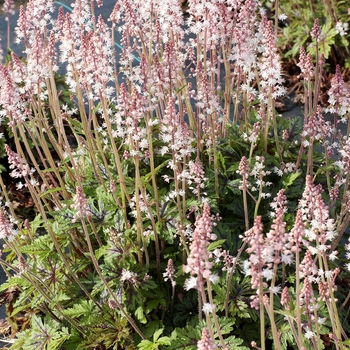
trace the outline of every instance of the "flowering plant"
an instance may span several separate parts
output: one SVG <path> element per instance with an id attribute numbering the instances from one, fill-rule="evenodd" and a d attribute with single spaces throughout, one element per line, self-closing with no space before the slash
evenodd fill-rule
<path id="1" fill-rule="evenodd" d="M 311 29 L 316 18 L 321 19 L 321 35 L 319 39 L 320 43 L 318 47 L 319 52 L 324 54 L 330 65 L 340 64 L 348 69 L 350 64 L 348 49 L 350 36 L 349 27 L 349 3 L 335 0 L 330 0 L 318 2 L 310 1 L 305 2 L 303 1 L 293 2 L 281 0 L 271 3 L 266 1 L 262 2 L 268 7 L 273 7 L 279 19 L 283 24 L 282 35 L 279 36 L 279 43 L 283 49 L 284 55 L 295 57 L 298 55 L 300 47 L 304 45 L 310 39 Z M 309 52 L 315 55 L 316 46 L 311 44 L 308 48 Z"/>
<path id="2" fill-rule="evenodd" d="M 268 348 L 271 341 L 276 349 L 321 349 L 326 346 L 323 337 L 327 335 L 336 349 L 347 349 L 349 330 L 344 322 L 349 305 L 348 287 L 350 243 L 346 243 L 349 220 L 349 132 L 342 136 L 336 129 L 349 115 L 349 90 L 338 67 L 329 94 L 334 123 L 326 122 L 318 102 L 325 58 L 316 51 L 316 60 L 301 47 L 299 65 L 305 89 L 304 117 L 287 121 L 275 112 L 275 101 L 286 92 L 276 42 L 277 21 L 273 24 L 263 7 L 255 0 L 216 1 L 189 0 L 186 18 L 178 0 L 118 0 L 109 18 L 111 27 L 95 14 L 95 6 L 102 6 L 102 1 L 76 0 L 71 14 L 60 7 L 57 18 L 53 18 L 54 1 L 30 0 L 26 9 L 22 6 L 15 35 L 26 44 L 25 59 L 21 60 L 12 52 L 9 62 L 0 66 L 1 87 L 0 92 L 1 115 L 11 129 L 15 147 L 6 146 L 10 173 L 18 188 L 26 188 L 34 204 L 34 210 L 24 218 L 14 207 L 5 181 L 1 178 L 0 233 L 5 242 L 0 262 L 10 278 L 0 289 L 12 295 L 6 307 L 14 341 L 11 349 L 229 349 Z M 311 32 L 312 43 L 318 47 L 321 29 L 316 19 Z M 62 66 L 65 70 L 65 85 L 58 84 L 56 73 Z M 115 52 L 115 31 L 120 31 L 122 52 Z M 70 101 L 62 101 L 62 85 L 70 92 Z"/>

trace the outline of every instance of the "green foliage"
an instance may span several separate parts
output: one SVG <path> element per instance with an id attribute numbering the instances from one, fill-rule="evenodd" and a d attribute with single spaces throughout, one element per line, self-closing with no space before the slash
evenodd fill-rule
<path id="1" fill-rule="evenodd" d="M 159 347 L 163 346 L 167 346 L 171 345 L 172 340 L 175 340 L 168 337 L 160 337 L 163 332 L 163 329 L 159 329 L 154 332 L 153 337 L 153 341 L 146 340 L 142 340 L 138 345 L 138 349 L 143 350 L 152 350 L 159 349 Z"/>
<path id="2" fill-rule="evenodd" d="M 31 329 L 20 333 L 18 339 L 14 345 L 12 345 L 11 349 L 18 350 L 22 349 L 35 350 L 37 349 L 42 350 L 53 350 L 60 349 L 63 343 L 70 338 L 69 329 L 65 327 L 61 327 L 60 323 L 53 320 L 48 317 L 43 319 L 37 316 L 33 316 L 31 320 Z"/>
<path id="3" fill-rule="evenodd" d="M 334 27 L 333 29 L 333 25 L 332 21 L 328 20 L 321 28 L 321 38 L 322 38 L 318 44 L 319 46 L 319 54 L 324 54 L 325 59 L 328 59 L 331 51 L 335 43 L 336 37 L 338 33 Z M 316 46 L 314 45 L 310 45 L 309 48 L 309 52 L 315 56 L 316 54 Z"/>
<path id="4" fill-rule="evenodd" d="M 12 277 L 0 289 L 18 288 L 22 291 L 14 304 L 10 317 L 25 313 L 31 313 L 31 327 L 20 334 L 14 350 L 26 346 L 30 349 L 37 344 L 27 339 L 37 339 L 42 349 L 54 349 L 63 346 L 68 349 L 87 349 L 102 345 L 107 349 L 196 349 L 205 322 L 199 320 L 198 293 L 194 290 L 184 291 L 183 287 L 187 277 L 182 271 L 183 258 L 178 248 L 179 240 L 173 221 L 179 215 L 174 202 L 165 198 L 169 192 L 168 183 L 159 181 L 158 198 L 162 204 L 160 220 L 156 226 L 159 231 L 159 236 L 166 244 L 163 254 L 167 260 L 170 256 L 177 269 L 176 276 L 177 282 L 174 295 L 169 283 L 156 276 L 154 236 L 144 238 L 144 245 L 148 248 L 149 264 L 141 266 L 138 261 L 137 234 L 137 221 L 129 210 L 126 214 L 118 205 L 114 196 L 121 200 L 121 192 L 111 193 L 103 183 L 98 185 L 90 156 L 83 153 L 75 158 L 79 164 L 90 214 L 89 223 L 85 232 L 73 207 L 73 198 L 67 198 L 60 210 L 50 211 L 48 217 L 38 213 L 31 221 L 17 244 L 17 250 L 27 259 L 22 274 Z M 208 246 L 208 252 L 214 254 L 224 251 L 237 252 L 241 246 L 241 238 L 245 230 L 245 215 L 240 187 L 241 179 L 237 171 L 242 155 L 249 154 L 250 144 L 240 137 L 240 131 L 231 126 L 226 138 L 218 141 L 219 181 L 219 198 L 211 201 L 212 212 L 224 216 L 212 229 L 218 238 Z M 246 349 L 252 340 L 259 340 L 258 313 L 250 307 L 250 298 L 255 294 L 248 277 L 244 277 L 242 269 L 239 265 L 228 287 L 227 282 L 228 274 L 222 272 L 223 262 L 219 259 L 214 263 L 213 271 L 221 277 L 212 287 L 221 334 L 229 349 Z M 278 154 L 272 141 L 269 145 L 269 154 L 258 148 L 255 154 L 264 155 L 266 168 L 270 171 L 267 179 L 276 185 L 271 190 L 272 195 L 276 194 L 278 188 L 285 188 L 290 202 L 290 208 L 296 208 L 303 185 L 302 166 L 300 173 L 287 172 L 281 176 L 272 170 L 278 165 Z M 116 299 L 133 318 L 144 334 L 146 339 L 140 339 L 132 330 L 124 315 L 110 306 Z M 293 334 L 281 315 L 276 312 L 276 322 L 283 335 L 281 339 L 284 348 L 293 344 Z M 207 156 L 202 158 L 207 174 L 206 191 L 213 196 L 214 188 L 213 166 Z M 285 143 L 284 162 L 295 162 L 299 150 L 291 139 Z M 126 159 L 125 172 L 127 193 L 134 194 L 133 168 Z M 289 134 L 298 140 L 299 124 L 294 120 L 283 120 L 280 127 L 289 130 Z M 152 182 L 152 175 L 149 165 L 142 164 L 142 183 L 145 188 Z M 166 165 L 169 161 L 160 157 L 156 171 L 158 180 L 169 173 Z M 270 225 L 268 200 L 263 200 L 258 213 L 264 217 L 266 225 Z M 248 218 L 253 223 L 256 192 L 252 192 L 252 196 L 248 198 Z M 47 200 L 61 192 L 62 188 L 57 186 L 43 193 L 40 199 Z M 66 173 L 66 190 L 73 194 L 77 184 Z M 85 234 L 91 239 L 94 256 L 100 267 L 97 271 L 88 248 Z M 189 195 L 185 203 L 187 208 L 196 208 L 199 204 L 195 196 Z M 145 214 L 142 228 L 146 233 L 152 222 Z M 292 212 L 285 216 L 290 228 L 294 224 Z M 192 226 L 195 219 L 188 215 L 187 223 Z M 114 160 L 110 158 L 109 170 L 114 169 Z M 225 318 L 227 294 L 229 298 L 227 305 L 229 317 Z M 292 274 L 287 276 L 288 283 L 294 283 Z M 101 169 L 105 166 L 100 158 L 97 164 Z M 161 264 L 161 271 L 166 269 L 165 260 Z M 215 332 L 215 340 L 219 345 L 219 335 Z M 251 162 L 252 169 L 257 161 L 254 157 Z M 249 175 L 249 181 L 254 182 L 254 175 Z M 51 320 L 53 311 L 57 321 Z M 152 209 L 155 218 L 158 213 Z M 62 166 L 70 166 L 69 161 Z M 125 214 L 129 222 L 124 221 Z M 332 171 L 331 167 L 324 170 Z"/>
<path id="5" fill-rule="evenodd" d="M 279 38 L 279 42 L 283 50 L 283 54 L 285 58 L 298 56 L 301 46 L 308 46 L 309 52 L 315 55 L 316 48 L 315 43 L 312 39 L 310 33 L 313 27 L 315 18 L 320 19 L 321 29 L 321 39 L 319 43 L 319 54 L 323 53 L 326 59 L 332 56 L 333 59 L 338 56 L 345 64 L 348 54 L 348 44 L 350 36 L 349 32 L 343 37 L 336 29 L 337 21 L 344 23 L 350 23 L 347 16 L 348 2 L 340 0 L 329 1 L 326 7 L 324 2 L 315 2 L 303 1 L 293 2 L 282 0 L 279 3 L 279 13 L 284 13 L 287 17 L 286 21 L 280 22 L 281 32 Z M 265 6 L 270 6 L 267 2 Z"/>

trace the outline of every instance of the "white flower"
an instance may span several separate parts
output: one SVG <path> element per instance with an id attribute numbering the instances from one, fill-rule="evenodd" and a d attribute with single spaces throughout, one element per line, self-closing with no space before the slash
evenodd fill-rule
<path id="1" fill-rule="evenodd" d="M 331 271 L 325 271 L 325 277 L 328 278 L 332 278 L 333 272 Z"/>
<path id="2" fill-rule="evenodd" d="M 279 15 L 278 18 L 280 21 L 284 21 L 288 18 L 286 14 L 283 13 Z"/>
<path id="3" fill-rule="evenodd" d="M 343 23 L 340 21 L 338 21 L 335 28 L 338 34 L 340 34 L 341 36 L 345 36 L 347 35 L 348 25 L 349 27 L 348 23 Z"/>
<path id="4" fill-rule="evenodd" d="M 333 261 L 337 259 L 337 256 L 338 252 L 337 251 L 333 251 L 330 255 L 329 253 L 329 260 Z"/>
<path id="5" fill-rule="evenodd" d="M 309 329 L 305 332 L 305 337 L 308 339 L 310 339 L 314 337 L 315 337 L 315 333 Z"/>
<path id="6" fill-rule="evenodd" d="M 146 139 L 142 139 L 139 146 L 141 147 L 141 149 L 149 148 L 148 147 L 148 140 Z"/>
<path id="7" fill-rule="evenodd" d="M 270 269 L 267 268 L 263 270 L 263 277 L 267 279 L 265 280 L 271 280 L 273 278 L 274 274 L 273 275 L 273 271 L 274 270 Z"/>
<path id="8" fill-rule="evenodd" d="M 122 281 L 129 281 L 136 277 L 138 275 L 128 270 L 123 269 L 122 272 L 120 279 Z"/>
<path id="9" fill-rule="evenodd" d="M 213 282 L 211 283 L 216 284 L 218 281 L 219 280 L 219 276 L 216 274 L 211 274 L 210 277 L 210 282 Z"/>
<path id="10" fill-rule="evenodd" d="M 34 186 L 38 186 L 39 184 L 39 182 L 34 179 L 31 179 L 30 182 L 31 185 Z"/>
<path id="11" fill-rule="evenodd" d="M 215 305 L 208 303 L 204 303 L 203 306 L 202 310 L 206 315 L 212 313 L 213 311 L 216 307 Z"/>
<path id="12" fill-rule="evenodd" d="M 249 276 L 251 275 L 250 262 L 249 260 L 244 260 L 243 263 L 243 271 L 245 275 L 245 276 Z M 350 264 L 349 265 L 350 267 Z"/>
<path id="13" fill-rule="evenodd" d="M 311 254 L 314 255 L 318 254 L 318 249 L 314 247 L 310 246 L 309 245 L 308 250 L 310 250 Z"/>
<path id="14" fill-rule="evenodd" d="M 303 146 L 306 147 L 308 147 L 310 144 L 308 140 L 304 140 L 303 142 Z"/>
<path id="15" fill-rule="evenodd" d="M 16 184 L 16 188 L 19 190 L 23 188 L 24 187 L 26 186 L 21 182 L 19 182 Z"/>
<path id="16" fill-rule="evenodd" d="M 281 293 L 281 286 L 276 286 L 272 288 L 270 288 L 270 291 L 272 291 L 274 295 L 275 294 L 276 295 Z"/>
<path id="17" fill-rule="evenodd" d="M 186 291 L 187 291 L 193 288 L 196 289 L 197 287 L 197 278 L 193 276 L 192 276 L 186 280 L 185 283 L 184 287 Z"/>
<path id="18" fill-rule="evenodd" d="M 280 168 L 279 170 L 275 165 L 274 170 L 274 172 L 279 176 L 283 176 L 283 172 Z"/>
<path id="19" fill-rule="evenodd" d="M 318 321 L 317 322 L 321 325 L 325 324 L 326 320 L 326 318 L 318 318 Z"/>
<path id="20" fill-rule="evenodd" d="M 282 254 L 282 262 L 286 264 L 290 265 L 292 264 L 294 260 L 293 261 L 293 256 L 289 254 Z"/>

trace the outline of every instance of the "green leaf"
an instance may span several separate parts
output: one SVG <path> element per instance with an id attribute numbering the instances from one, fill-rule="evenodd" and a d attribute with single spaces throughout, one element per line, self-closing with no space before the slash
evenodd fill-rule
<path id="1" fill-rule="evenodd" d="M 78 318 L 82 316 L 88 315 L 93 313 L 95 307 L 94 303 L 90 300 L 82 300 L 80 303 L 74 304 L 74 306 L 65 310 L 63 310 L 63 314 L 74 318 Z"/>
<path id="2" fill-rule="evenodd" d="M 288 175 L 283 182 L 283 186 L 284 185 L 286 189 L 294 183 L 294 181 L 302 174 L 299 172 L 295 172 L 297 173 L 289 173 Z"/>
<path id="3" fill-rule="evenodd" d="M 143 308 L 144 307 L 140 306 L 135 310 L 135 316 L 139 322 L 144 323 L 142 324 L 146 324 L 147 322 L 147 320 L 144 313 Z"/>
<path id="4" fill-rule="evenodd" d="M 28 309 L 29 307 L 29 305 L 27 304 L 21 304 L 21 305 L 13 309 L 13 311 L 9 314 L 8 315 L 9 317 L 13 317 L 17 315 L 19 313 L 23 311 Z M 25 313 L 24 311 L 23 313 Z"/>
<path id="5" fill-rule="evenodd" d="M 84 132 L 82 127 L 82 123 L 72 118 L 71 119 L 70 117 L 69 122 L 72 126 L 72 129 L 78 134 L 84 135 Z"/>
<path id="6" fill-rule="evenodd" d="M 214 250 L 217 249 L 217 248 L 222 246 L 226 241 L 226 239 L 221 239 L 210 243 L 207 249 L 208 249 L 209 252 Z"/>
<path id="7" fill-rule="evenodd" d="M 160 345 L 164 345 L 168 346 L 171 345 L 171 338 L 167 337 L 162 337 L 158 339 L 157 343 Z"/>
<path id="8" fill-rule="evenodd" d="M 330 171 L 334 169 L 334 166 L 332 165 L 328 165 L 326 166 L 322 166 L 318 167 L 318 168 L 315 175 L 318 175 L 324 173 L 328 171 Z"/>
<path id="9" fill-rule="evenodd" d="M 145 185 L 150 182 L 152 178 L 152 174 L 157 175 L 161 169 L 168 165 L 169 164 L 169 160 L 167 160 L 165 161 L 155 168 L 153 173 L 151 172 L 141 177 L 142 183 Z"/>
<path id="10" fill-rule="evenodd" d="M 176 89 L 176 93 L 178 93 L 186 87 L 187 87 L 187 84 L 186 84 L 181 87 Z"/>
<path id="11" fill-rule="evenodd" d="M 45 223 L 41 216 L 41 214 L 39 214 L 33 219 L 30 224 L 31 228 L 32 235 L 33 234 L 35 234 L 38 229 L 38 228 L 42 227 Z"/>
<path id="12" fill-rule="evenodd" d="M 100 101 L 98 104 L 97 102 L 97 105 L 93 108 L 92 113 L 92 114 L 96 114 L 97 113 L 99 109 L 101 109 L 102 104 L 101 103 Z"/>
<path id="13" fill-rule="evenodd" d="M 43 319 L 37 316 L 33 316 L 31 322 L 31 329 L 27 330 L 24 332 L 18 332 L 17 337 L 15 344 L 11 346 L 12 349 L 21 350 L 19 349 L 34 350 L 45 350 L 49 349 L 52 350 L 61 349 L 64 342 L 70 338 L 70 334 L 67 327 L 62 327 L 61 329 L 61 325 L 57 322 L 47 317 Z"/>
<path id="14" fill-rule="evenodd" d="M 21 286 L 22 288 L 31 287 L 31 286 L 30 282 L 25 279 L 21 277 L 19 277 L 13 276 L 5 282 L 0 285 L 0 291 L 3 291 L 12 287 L 17 287 Z"/>
<path id="15" fill-rule="evenodd" d="M 153 310 L 157 309 L 160 304 L 164 306 L 165 304 L 165 299 L 160 299 L 156 298 L 158 299 L 151 299 L 148 303 L 147 301 L 146 308 L 146 312 L 149 313 Z"/>
<path id="16" fill-rule="evenodd" d="M 163 322 L 160 320 L 151 320 L 153 321 L 148 321 L 146 325 L 145 324 L 145 329 L 143 332 L 146 337 L 147 338 L 148 338 L 152 337 L 155 332 L 160 328 L 163 328 L 164 326 Z"/>
<path id="17" fill-rule="evenodd" d="M 201 328 L 197 327 L 187 326 L 184 328 L 177 328 L 172 332 L 171 337 L 172 341 L 170 345 L 169 344 L 169 349 L 176 350 L 196 350 L 197 348 L 197 343 L 201 338 Z"/>
<path id="18" fill-rule="evenodd" d="M 49 305 L 51 309 L 53 309 L 55 308 L 57 304 L 61 303 L 62 301 L 66 301 L 71 300 L 71 297 L 64 293 L 57 293 L 50 302 L 50 304 Z"/>
<path id="19" fill-rule="evenodd" d="M 103 246 L 101 247 L 97 249 L 96 248 L 95 255 L 96 259 L 99 260 L 102 256 L 106 255 L 107 251 L 107 248 L 109 247 Z"/>
<path id="20" fill-rule="evenodd" d="M 230 350 L 249 350 L 249 348 L 245 346 L 242 346 L 243 340 L 234 336 L 229 336 L 226 340 L 225 338 L 225 343 Z"/>
<path id="21" fill-rule="evenodd" d="M 35 239 L 31 244 L 21 247 L 21 252 L 24 253 L 29 254 L 38 255 L 42 258 L 46 258 L 53 257 L 53 253 L 55 252 L 54 245 L 49 235 L 43 235 L 45 236 L 40 236 Z"/>
<path id="22" fill-rule="evenodd" d="M 158 345 L 155 344 L 148 340 L 143 340 L 138 344 L 138 348 L 141 350 L 151 350 L 158 349 Z"/>
<path id="23" fill-rule="evenodd" d="M 288 310 L 275 310 L 275 313 L 278 314 L 294 319 L 295 319 L 295 315 L 292 311 Z"/>
<path id="24" fill-rule="evenodd" d="M 345 67 L 346 69 L 350 69 L 350 58 L 346 58 L 345 61 Z"/>
<path id="25" fill-rule="evenodd" d="M 62 188 L 60 187 L 56 187 L 58 188 L 52 188 L 44 192 L 39 196 L 42 198 L 47 197 L 49 194 L 62 191 Z"/>
<path id="26" fill-rule="evenodd" d="M 217 165 L 222 174 L 226 175 L 226 169 L 225 160 L 221 152 L 219 150 L 217 153 Z"/>
<path id="27" fill-rule="evenodd" d="M 164 329 L 162 328 L 161 328 L 156 331 L 155 332 L 153 336 L 153 342 L 156 342 L 161 334 L 162 334 Z"/>
<path id="28" fill-rule="evenodd" d="M 348 339 L 346 340 L 341 343 L 343 345 L 347 345 L 345 346 L 349 345 L 350 346 L 350 339 Z M 349 350 L 350 347 L 347 347 Z"/>

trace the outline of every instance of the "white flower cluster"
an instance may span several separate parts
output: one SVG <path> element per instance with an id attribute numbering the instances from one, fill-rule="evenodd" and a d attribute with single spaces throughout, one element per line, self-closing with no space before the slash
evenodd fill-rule
<path id="1" fill-rule="evenodd" d="M 335 28 L 336 32 L 342 36 L 346 36 L 347 35 L 347 31 L 349 28 L 349 23 L 346 22 L 344 23 L 340 21 L 338 21 Z"/>
<path id="2" fill-rule="evenodd" d="M 350 237 L 349 239 L 349 243 L 345 245 L 345 248 L 347 252 L 346 253 L 346 260 L 347 258 L 349 262 L 346 265 L 347 270 L 350 271 Z"/>

